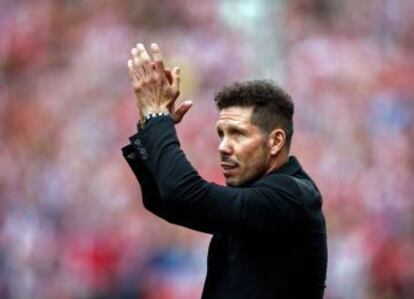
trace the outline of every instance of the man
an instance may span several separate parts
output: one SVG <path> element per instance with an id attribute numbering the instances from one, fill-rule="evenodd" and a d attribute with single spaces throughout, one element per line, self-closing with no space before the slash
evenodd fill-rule
<path id="1" fill-rule="evenodd" d="M 141 43 L 132 49 L 132 58 L 127 63 L 141 117 L 137 134 L 130 138 L 131 144 L 123 148 L 123 153 L 141 185 L 144 206 L 153 213 L 170 222 L 213 235 L 209 249 L 207 275 L 202 295 L 202 299 L 213 298 L 301 298 L 305 299 L 322 298 L 325 286 L 327 253 L 325 223 L 321 208 L 322 200 L 316 185 L 304 171 L 295 157 L 288 155 L 293 132 L 292 117 L 294 108 L 290 97 L 280 88 L 267 81 L 252 81 L 233 84 L 217 94 L 215 100 L 220 111 L 216 129 L 220 138 L 219 151 L 221 163 L 227 186 L 220 186 L 203 180 L 189 162 L 180 148 L 174 126 L 192 106 L 188 101 L 176 108 L 174 104 L 179 94 L 180 69 L 175 68 L 171 71 L 165 69 L 159 47 L 155 44 L 151 45 L 152 60 Z"/>

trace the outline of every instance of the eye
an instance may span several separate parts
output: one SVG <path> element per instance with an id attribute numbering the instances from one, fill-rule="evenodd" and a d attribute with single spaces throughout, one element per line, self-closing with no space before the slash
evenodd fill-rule
<path id="1" fill-rule="evenodd" d="M 237 137 L 242 136 L 246 135 L 245 134 L 244 132 L 238 129 L 234 128 L 230 130 L 229 133 L 229 134 Z"/>
<path id="2" fill-rule="evenodd" d="M 217 129 L 217 134 L 220 139 L 224 138 L 223 137 L 223 131 L 221 129 Z"/>

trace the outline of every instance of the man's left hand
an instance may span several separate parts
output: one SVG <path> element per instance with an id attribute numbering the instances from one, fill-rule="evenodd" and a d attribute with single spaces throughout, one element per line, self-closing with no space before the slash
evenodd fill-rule
<path id="1" fill-rule="evenodd" d="M 142 119 L 147 115 L 151 113 L 170 113 L 175 123 L 180 122 L 185 113 L 191 108 L 192 102 L 188 100 L 176 107 L 174 106 L 175 102 L 179 95 L 180 73 L 180 69 L 176 66 L 172 71 L 165 69 L 161 52 L 157 44 L 153 43 L 150 48 L 152 57 L 151 59 L 146 50 L 143 44 L 139 43 L 131 50 L 132 59 L 128 60 L 128 67 L 129 73 L 136 97 L 136 103 Z"/>

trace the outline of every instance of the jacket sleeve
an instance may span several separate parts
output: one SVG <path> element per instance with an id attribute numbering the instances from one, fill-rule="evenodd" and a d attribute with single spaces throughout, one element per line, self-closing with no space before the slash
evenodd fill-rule
<path id="1" fill-rule="evenodd" d="M 122 152 L 124 157 L 131 169 L 141 187 L 142 198 L 144 207 L 156 215 L 163 218 L 168 218 L 168 211 L 164 209 L 162 204 L 157 186 L 152 175 L 146 167 L 142 161 L 139 154 L 139 150 L 135 143 L 137 137 L 137 133 L 129 138 L 131 142 L 130 144 L 122 148 Z"/>
<path id="2" fill-rule="evenodd" d="M 280 233 L 293 231 L 300 227 L 303 219 L 303 206 L 301 200 L 302 195 L 296 184 L 295 180 L 286 175 L 274 175 L 263 178 L 250 187 L 242 188 L 225 187 L 203 180 L 187 160 L 180 147 L 172 119 L 168 117 L 158 117 L 149 121 L 147 125 L 137 135 L 137 139 L 142 146 L 141 156 L 143 163 L 153 177 L 159 191 L 159 198 L 153 212 L 158 214 L 169 222 L 185 226 L 189 228 L 209 233 L 246 234 L 260 234 L 272 231 Z"/>

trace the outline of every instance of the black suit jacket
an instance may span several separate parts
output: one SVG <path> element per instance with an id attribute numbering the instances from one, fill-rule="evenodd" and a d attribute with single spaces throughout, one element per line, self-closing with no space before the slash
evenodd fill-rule
<path id="1" fill-rule="evenodd" d="M 325 286 L 327 256 L 326 233 L 324 217 L 321 209 L 322 201 L 320 193 L 311 179 L 304 171 L 295 157 L 290 157 L 288 162 L 272 173 L 261 178 L 248 186 L 240 188 L 222 186 L 203 180 L 188 161 L 180 148 L 173 122 L 170 117 L 162 116 L 151 120 L 135 135 L 130 138 L 131 144 L 123 148 L 123 154 L 140 183 L 144 205 L 148 210 L 169 222 L 207 233 L 213 234 L 209 249 L 207 275 L 204 287 L 202 298 L 250 298 L 265 299 L 269 298 L 310 299 L 322 298 Z"/>

